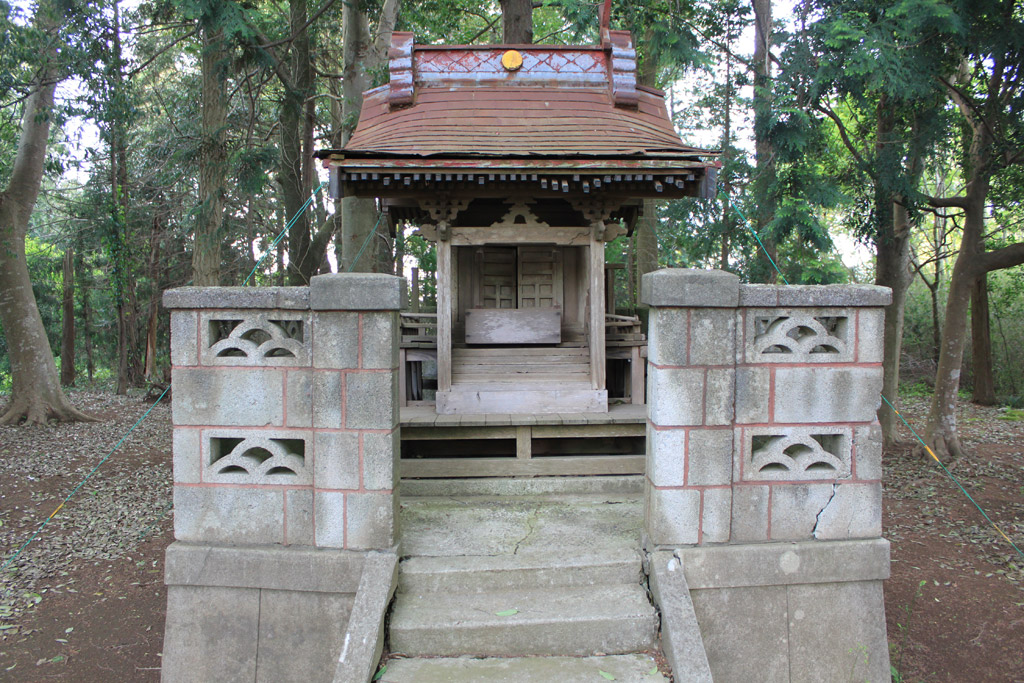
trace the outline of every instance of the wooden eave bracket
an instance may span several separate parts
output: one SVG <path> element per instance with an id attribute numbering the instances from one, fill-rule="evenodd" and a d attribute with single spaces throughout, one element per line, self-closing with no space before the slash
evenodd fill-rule
<path id="1" fill-rule="evenodd" d="M 413 32 L 406 32 L 394 31 L 392 35 L 391 46 L 388 53 L 390 78 L 389 89 L 387 100 L 390 109 L 406 107 L 413 105 L 414 99 L 413 64 L 414 36 Z"/>
<path id="2" fill-rule="evenodd" d="M 639 105 L 639 95 L 637 89 L 637 56 L 632 44 L 630 31 L 618 30 L 602 30 L 602 45 L 609 53 L 609 80 L 612 98 L 615 106 L 628 109 L 637 109 Z"/>

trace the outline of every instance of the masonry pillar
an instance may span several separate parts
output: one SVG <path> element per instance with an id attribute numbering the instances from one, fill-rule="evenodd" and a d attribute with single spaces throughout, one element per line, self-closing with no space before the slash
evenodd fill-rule
<path id="1" fill-rule="evenodd" d="M 642 298 L 651 308 L 649 335 L 648 429 L 645 527 L 656 596 L 674 582 L 687 588 L 714 680 L 778 681 L 888 680 L 889 670 L 881 581 L 888 577 L 888 544 L 881 536 L 881 440 L 875 412 L 880 402 L 884 309 L 891 297 L 888 289 L 871 286 L 787 286 L 741 285 L 735 276 L 721 271 L 663 270 L 643 276 Z"/>
<path id="2" fill-rule="evenodd" d="M 162 673 L 164 681 L 331 681 L 359 593 L 372 588 L 361 575 L 370 551 L 386 593 L 396 565 L 398 482 L 397 312 L 404 303 L 404 280 L 388 275 L 353 274 L 316 276 L 309 287 L 227 288 L 182 288 L 165 292 L 164 305 L 171 310 L 175 542 L 167 550 L 168 609 Z"/>

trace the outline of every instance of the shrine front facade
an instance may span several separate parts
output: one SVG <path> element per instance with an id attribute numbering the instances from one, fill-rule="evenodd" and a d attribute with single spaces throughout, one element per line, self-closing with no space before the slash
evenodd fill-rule
<path id="1" fill-rule="evenodd" d="M 418 401 L 418 375 L 404 363 L 437 359 L 437 387 L 434 405 L 438 414 L 543 414 L 608 412 L 609 399 L 608 360 L 624 362 L 612 396 L 643 403 L 642 339 L 638 321 L 616 315 L 605 264 L 605 243 L 634 229 L 644 198 L 693 196 L 712 191 L 715 177 L 714 154 L 683 145 L 668 119 L 662 91 L 636 85 L 636 57 L 628 32 L 606 30 L 599 46 L 416 46 L 410 33 L 395 33 L 390 54 L 391 83 L 366 93 L 360 122 L 345 149 L 321 151 L 335 196 L 379 198 L 393 231 L 409 223 L 437 247 L 437 314 L 433 344 L 415 343 L 404 356 L 402 400 Z"/>

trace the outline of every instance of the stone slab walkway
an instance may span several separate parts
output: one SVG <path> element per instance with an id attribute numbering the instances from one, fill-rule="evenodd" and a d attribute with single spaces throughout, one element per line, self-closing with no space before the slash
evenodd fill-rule
<path id="1" fill-rule="evenodd" d="M 482 681 L 489 683 L 602 683 L 611 679 L 623 683 L 667 683 L 667 679 L 659 673 L 653 657 L 643 654 L 599 657 L 551 657 L 478 659 L 469 657 L 429 659 L 397 659 L 390 662 L 380 683 L 478 683 Z M 602 676 L 603 672 L 613 677 Z"/>

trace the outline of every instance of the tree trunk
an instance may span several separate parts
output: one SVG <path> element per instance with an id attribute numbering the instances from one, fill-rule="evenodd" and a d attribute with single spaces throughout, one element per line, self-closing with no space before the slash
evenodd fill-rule
<path id="1" fill-rule="evenodd" d="M 366 17 L 352 2 L 343 4 L 343 119 L 353 128 L 361 110 L 363 94 L 371 85 L 370 72 L 384 63 L 399 6 L 398 0 L 386 0 L 382 9 L 376 39 L 372 41 Z M 370 272 L 378 262 L 378 241 L 370 236 L 379 226 L 375 200 L 349 197 L 342 200 L 342 262 L 338 268 L 344 272 Z M 346 144 L 354 128 L 343 129 L 342 144 Z"/>
<path id="2" fill-rule="evenodd" d="M 63 386 L 73 386 L 75 381 L 75 321 L 74 298 L 74 251 L 71 247 L 64 252 L 62 272 L 62 332 L 60 356 L 61 362 L 60 381 Z"/>
<path id="3" fill-rule="evenodd" d="M 883 384 L 882 395 L 895 405 L 898 397 L 903 330 L 907 293 L 912 280 L 910 240 L 911 230 L 909 212 L 884 182 L 876 179 L 874 185 L 874 204 L 877 221 L 875 228 L 876 272 L 875 284 L 891 288 L 892 302 L 886 307 L 883 335 Z M 896 137 L 896 119 L 886 96 L 881 96 L 876 111 L 875 157 L 883 168 L 899 168 L 903 161 L 899 156 L 900 146 Z M 883 402 L 877 412 L 886 448 L 898 442 L 898 418 L 893 409 Z M 920 175 L 920 156 L 913 153 L 906 162 L 905 168 L 911 185 L 916 185 Z"/>
<path id="4" fill-rule="evenodd" d="M 56 366 L 32 289 L 25 251 L 25 238 L 29 221 L 39 193 L 43 172 L 57 75 L 54 65 L 57 53 L 54 49 L 43 55 L 44 63 L 24 105 L 19 143 L 7 187 L 0 195 L 0 323 L 3 327 L 10 356 L 13 384 L 11 399 L 0 418 L 0 424 L 15 424 L 23 419 L 30 424 L 44 424 L 51 418 L 63 421 L 94 420 L 69 404 L 61 389 Z M 33 22 L 37 28 L 47 31 L 57 23 L 51 3 L 44 0 L 37 8 Z"/>
<path id="5" fill-rule="evenodd" d="M 150 296 L 148 304 L 148 314 L 143 375 L 147 381 L 153 381 L 156 368 L 157 348 L 158 317 L 160 301 L 160 222 L 158 217 L 154 215 L 150 240 L 150 251 L 148 268 L 150 284 Z"/>
<path id="6" fill-rule="evenodd" d="M 966 337 L 967 316 L 973 283 L 981 272 L 977 263 L 983 245 L 985 204 L 990 184 L 990 160 L 992 140 L 986 126 L 979 124 L 973 129 L 969 160 L 970 176 L 966 185 L 964 213 L 964 225 L 960 248 L 951 273 L 934 394 L 930 408 L 925 440 L 938 458 L 944 462 L 959 458 L 963 453 L 957 429 L 957 403 Z"/>
<path id="7" fill-rule="evenodd" d="M 971 328 L 973 381 L 972 402 L 982 405 L 993 405 L 996 401 L 993 375 L 987 273 L 982 273 L 971 286 Z"/>
<path id="8" fill-rule="evenodd" d="M 876 284 L 891 288 L 893 301 L 886 307 L 883 344 L 883 383 L 882 394 L 895 405 L 898 396 L 901 350 L 906 298 L 912 279 L 910 267 L 910 232 L 906 208 L 888 199 L 889 208 L 885 215 L 885 223 L 879 225 L 875 240 L 876 250 Z M 897 442 L 897 429 L 898 419 L 893 410 L 883 402 L 878 411 L 885 446 L 889 447 Z"/>
<path id="9" fill-rule="evenodd" d="M 502 12 L 503 42 L 510 45 L 525 45 L 533 43 L 533 23 L 532 18 L 533 4 L 532 0 L 500 0 Z"/>
<path id="10" fill-rule="evenodd" d="M 307 285 L 319 263 L 319 255 L 312 252 L 311 244 L 309 211 L 302 209 L 309 193 L 308 177 L 304 146 L 306 126 L 306 101 L 311 92 L 313 79 L 309 35 L 306 28 L 307 8 L 306 0 L 293 0 L 289 3 L 291 27 L 294 37 L 290 53 L 289 82 L 283 83 L 284 92 L 280 115 L 281 131 L 281 170 L 280 177 L 286 218 L 293 221 L 288 233 L 288 284 L 299 286 Z"/>
<path id="11" fill-rule="evenodd" d="M 637 288 L 636 301 L 640 299 L 639 290 L 644 274 L 655 271 L 658 267 L 659 249 L 657 229 L 657 200 L 651 199 L 643 199 L 643 216 L 637 220 L 634 232 L 634 244 L 636 275 L 635 280 Z"/>
<path id="12" fill-rule="evenodd" d="M 226 138 L 228 103 L 226 84 L 226 64 L 228 57 L 223 46 L 223 30 L 206 26 L 202 31 L 201 75 L 202 80 L 201 125 L 201 140 L 199 166 L 199 200 L 192 256 L 193 286 L 216 286 L 220 284 L 221 242 L 227 162 L 228 156 Z"/>
<path id="13" fill-rule="evenodd" d="M 777 248 L 774 239 L 765 232 L 774 219 L 776 210 L 774 194 L 776 167 L 773 147 L 768 134 L 772 115 L 771 110 L 770 56 L 772 11 L 771 0 L 752 0 L 755 29 L 755 44 L 752 62 L 754 73 L 754 86 L 753 101 L 756 172 L 753 187 L 757 208 L 755 214 L 755 227 L 764 245 L 768 261 L 778 262 Z M 767 261 L 765 281 L 775 283 L 778 279 L 775 267 Z"/>
<path id="14" fill-rule="evenodd" d="M 92 320 L 91 306 L 89 296 L 90 280 L 88 276 L 86 264 L 80 247 L 76 261 L 76 272 L 82 316 L 82 332 L 84 347 L 86 355 L 86 367 L 88 380 L 91 384 L 94 378 L 95 370 L 93 355 Z M 81 236 L 80 234 L 78 242 L 82 244 Z"/>

